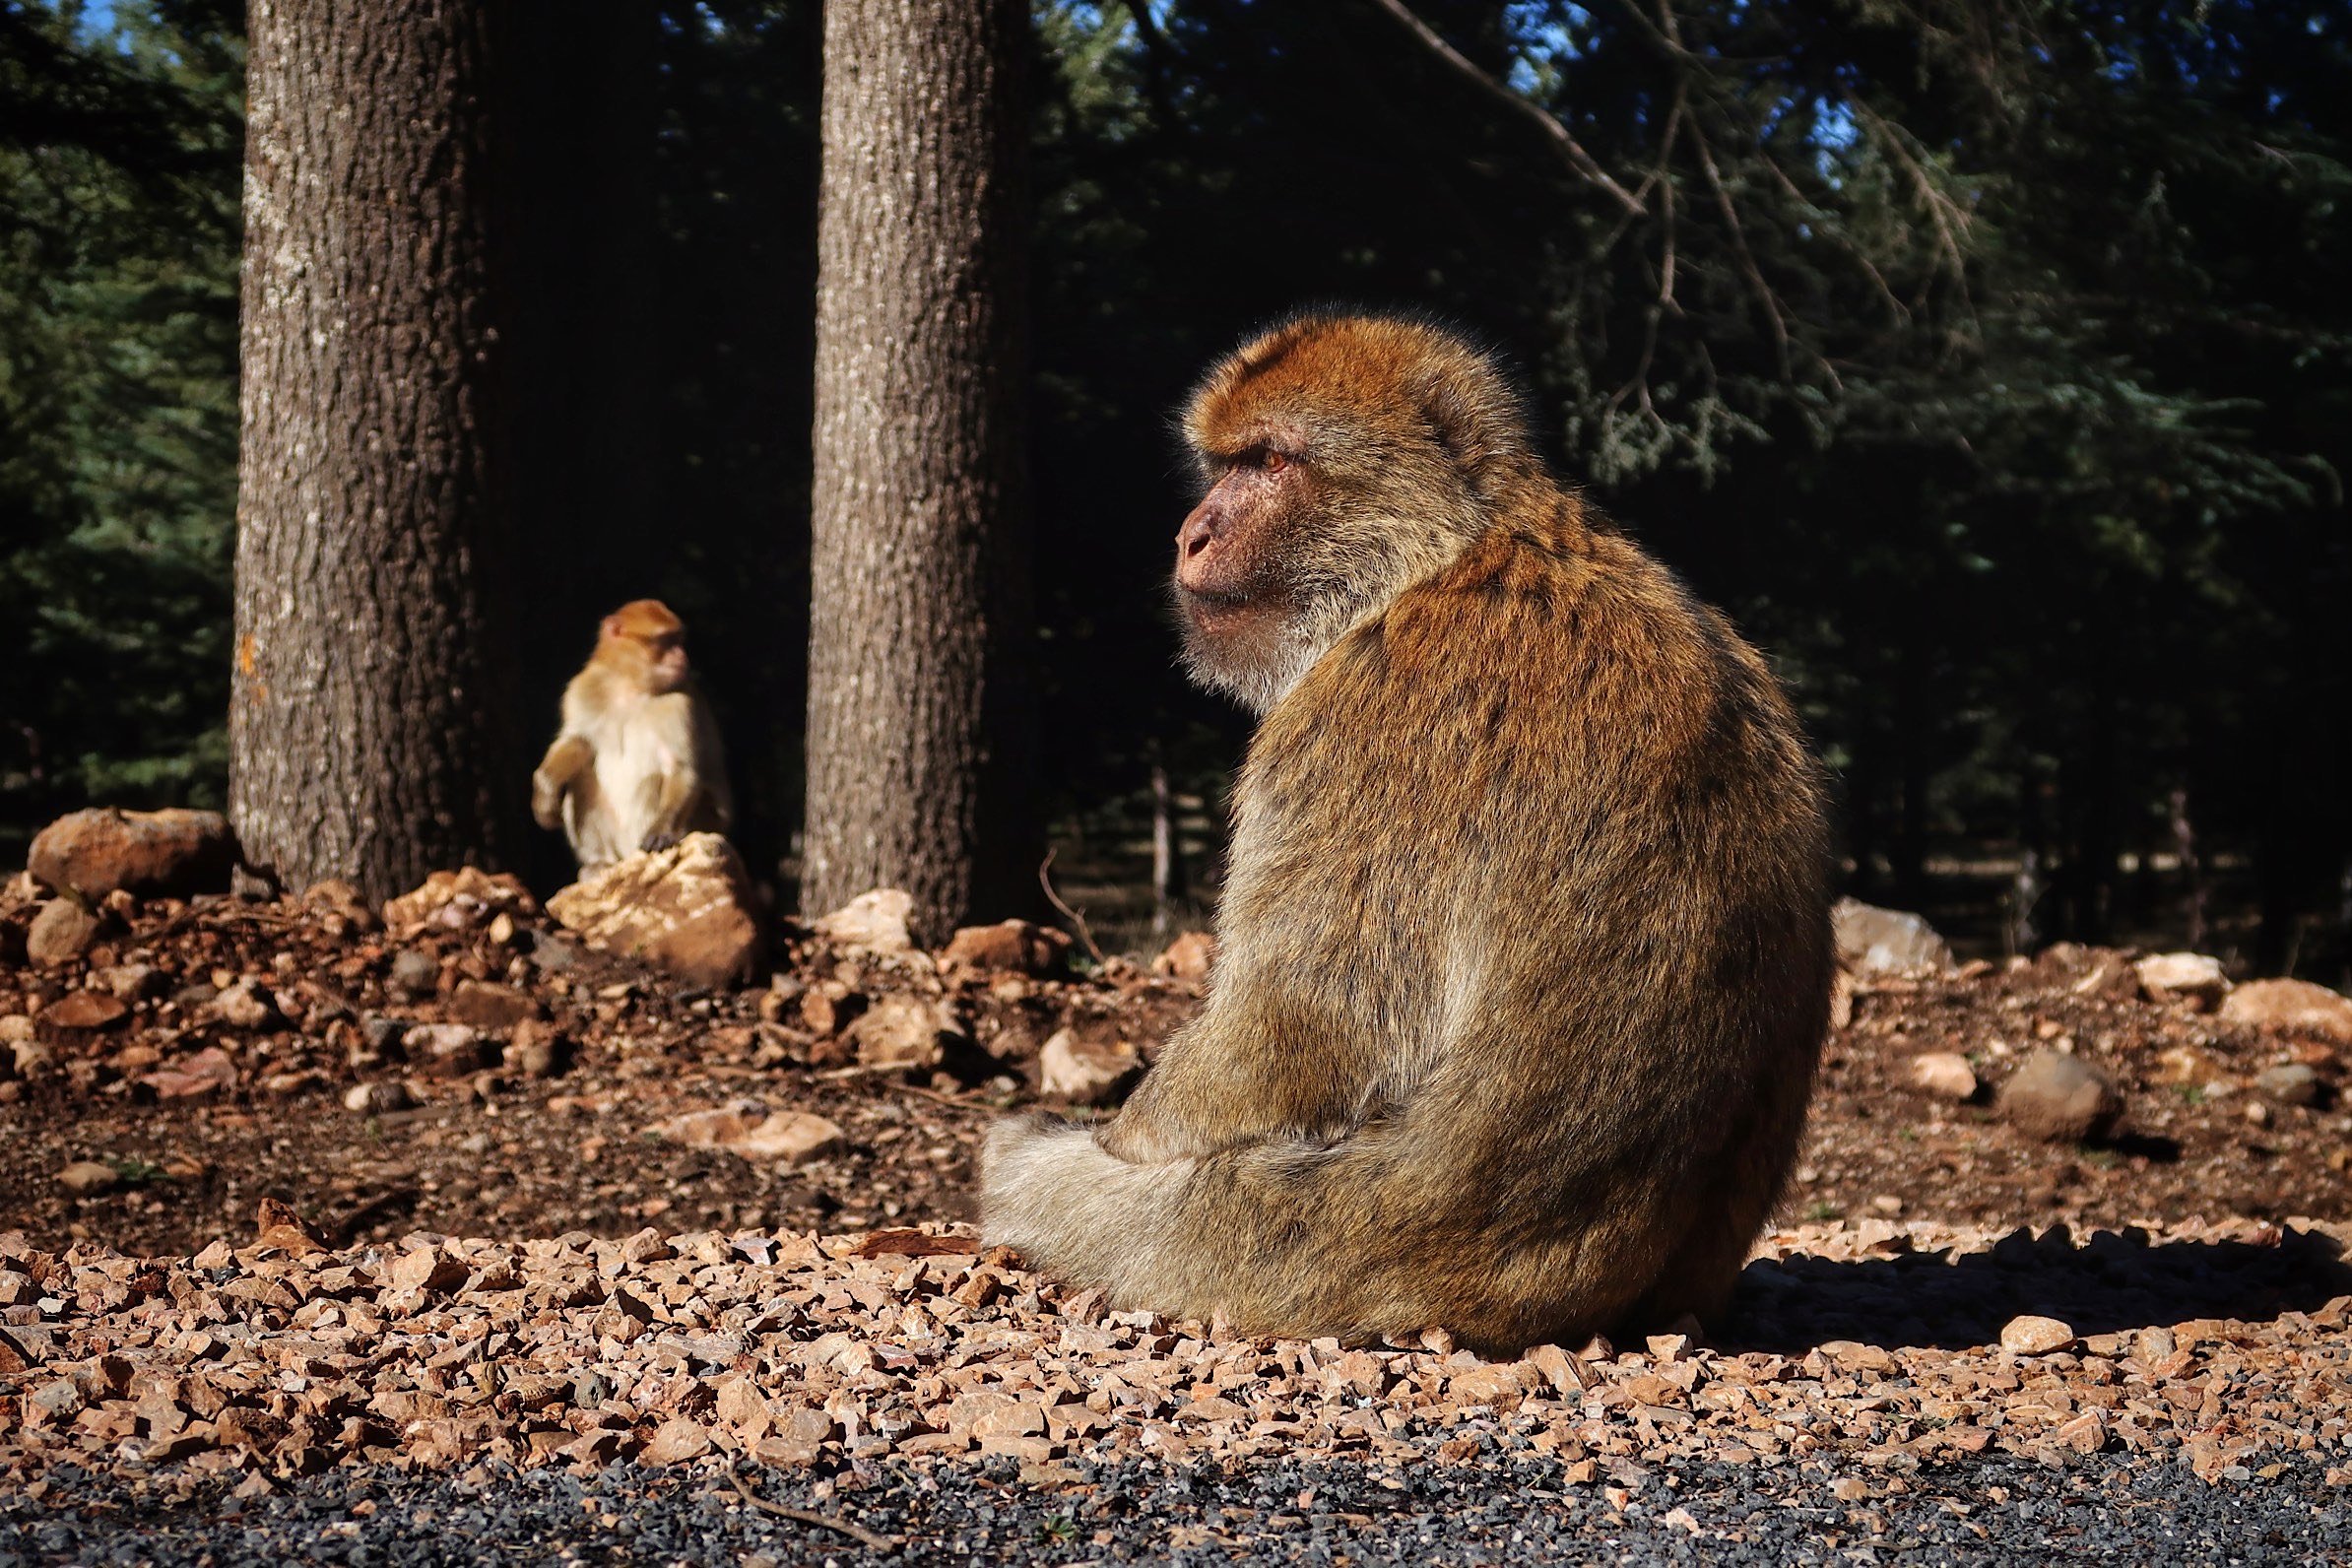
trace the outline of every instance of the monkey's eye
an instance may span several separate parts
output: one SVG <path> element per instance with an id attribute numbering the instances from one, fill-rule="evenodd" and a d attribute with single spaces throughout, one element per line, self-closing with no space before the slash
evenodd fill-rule
<path id="1" fill-rule="evenodd" d="M 1289 458 L 1278 450 L 1269 449 L 1264 452 L 1261 461 L 1261 466 L 1264 472 L 1271 474 L 1281 472 L 1289 465 Z"/>

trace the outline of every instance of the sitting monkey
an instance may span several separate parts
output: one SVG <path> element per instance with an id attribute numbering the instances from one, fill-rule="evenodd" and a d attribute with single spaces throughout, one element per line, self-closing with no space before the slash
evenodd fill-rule
<path id="1" fill-rule="evenodd" d="M 1722 1309 L 1793 1161 L 1826 1020 L 1832 964 L 1821 781 L 1775 678 L 1727 621 L 1555 481 L 1535 451 L 1526 414 L 1492 361 L 1451 334 L 1415 320 L 1308 315 L 1260 336 L 1212 369 L 1191 399 L 1184 422 L 1209 489 L 1177 536 L 1175 581 L 1189 669 L 1263 714 L 1239 779 L 1210 993 L 1117 1118 L 1097 1133 L 1034 1116 L 998 1125 L 984 1156 L 982 1229 L 1053 1275 L 1103 1287 L 1118 1305 L 1203 1319 L 1221 1308 L 1243 1332 L 1366 1339 L 1438 1328 L 1490 1351 Z"/>
<path id="2" fill-rule="evenodd" d="M 688 671 L 683 622 L 664 603 L 650 599 L 631 602 L 603 619 L 595 651 L 562 694 L 561 730 L 533 776 L 533 812 L 542 827 L 563 828 L 583 872 L 600 868 L 633 853 L 667 847 L 688 832 L 726 832 L 733 815 L 718 732 Z"/>

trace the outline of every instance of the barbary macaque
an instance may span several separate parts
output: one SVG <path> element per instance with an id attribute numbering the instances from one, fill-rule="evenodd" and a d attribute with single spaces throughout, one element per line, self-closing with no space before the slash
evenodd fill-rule
<path id="1" fill-rule="evenodd" d="M 718 732 L 688 671 L 684 622 L 660 600 L 633 601 L 604 618 L 593 654 L 562 694 L 560 730 L 533 776 L 533 813 L 541 826 L 564 830 L 583 872 L 598 869 L 638 851 L 664 849 L 691 831 L 726 832 L 733 817 Z"/>
<path id="2" fill-rule="evenodd" d="M 1756 651 L 1545 469 L 1520 403 L 1492 360 L 1449 332 L 1413 319 L 1307 315 L 1259 336 L 1208 373 L 1184 415 L 1208 489 L 1176 538 L 1175 587 L 1189 668 L 1262 713 L 1238 782 L 1209 994 L 1117 1117 L 1097 1132 L 1037 1116 L 999 1124 L 983 1160 L 982 1229 L 1051 1275 L 1103 1288 L 1118 1306 L 1206 1319 L 1220 1309 L 1241 1332 L 1367 1340 L 1443 1329 L 1475 1349 L 1504 1350 L 1722 1311 L 1795 1155 L 1826 1021 L 1832 967 L 1822 785 L 1789 704 Z"/>

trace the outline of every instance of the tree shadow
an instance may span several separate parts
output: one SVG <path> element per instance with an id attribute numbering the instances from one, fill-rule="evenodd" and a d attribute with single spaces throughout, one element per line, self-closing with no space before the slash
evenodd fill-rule
<path id="1" fill-rule="evenodd" d="M 2263 1322 L 2289 1312 L 2312 1312 L 2352 1291 L 2352 1270 L 2336 1240 L 2318 1230 L 2287 1229 L 2248 1239 L 2152 1240 L 2138 1227 L 2095 1231 L 2079 1242 L 2060 1224 L 2037 1238 L 2022 1228 L 1975 1251 L 1911 1251 L 1900 1233 L 1881 1246 L 1879 1256 L 1834 1260 L 1803 1254 L 1750 1263 L 1741 1275 L 1731 1318 L 1715 1339 L 1724 1349 L 1801 1354 L 1827 1341 L 1850 1340 L 1884 1347 L 1969 1348 L 1996 1344 L 2002 1324 L 2023 1313 L 2057 1318 L 2084 1337 L 2176 1325 L 2199 1318 Z"/>

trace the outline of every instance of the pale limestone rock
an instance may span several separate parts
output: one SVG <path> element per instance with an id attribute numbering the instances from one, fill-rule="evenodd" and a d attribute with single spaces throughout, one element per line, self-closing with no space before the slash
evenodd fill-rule
<path id="1" fill-rule="evenodd" d="M 2218 958 L 2187 951 L 2144 956 L 2133 965 L 2142 992 L 2151 1002 L 2179 1002 L 2201 1012 L 2212 1011 L 2232 988 Z"/>
<path id="2" fill-rule="evenodd" d="M 1915 1087 L 1936 1098 L 1962 1103 L 1972 1100 L 1980 1089 L 1979 1080 L 1967 1057 L 1957 1052 L 1930 1052 L 1913 1056 L 1909 1074 Z"/>
<path id="3" fill-rule="evenodd" d="M 2220 1017 L 2227 1022 L 2352 1044 L 2352 998 L 2312 982 L 2289 979 L 2253 980 L 2232 990 L 2220 1007 Z"/>
<path id="4" fill-rule="evenodd" d="M 1832 918 L 1838 955 L 1842 965 L 1858 973 L 1938 971 L 1950 968 L 1954 962 L 1949 947 L 1923 917 L 1912 913 L 1889 910 L 1845 897 L 1833 907 Z"/>
<path id="5" fill-rule="evenodd" d="M 812 922 L 814 931 L 829 943 L 845 949 L 891 953 L 908 951 L 912 946 L 908 923 L 912 907 L 912 895 L 897 888 L 878 888 L 855 897 L 845 906 Z"/>
<path id="6" fill-rule="evenodd" d="M 2050 1354 L 2066 1348 L 2075 1342 L 2076 1335 L 2070 1325 L 2054 1318 L 2029 1314 L 2012 1318 L 2001 1330 L 1999 1339 L 2002 1348 L 2012 1353 L 2026 1355 Z"/>
<path id="7" fill-rule="evenodd" d="M 1044 1096 L 1088 1105 L 1107 1103 L 1116 1097 L 1118 1090 L 1142 1070 L 1143 1064 L 1137 1049 L 1123 1040 L 1095 1041 L 1082 1038 L 1074 1029 L 1062 1028 L 1049 1037 L 1039 1053 L 1040 1091 Z"/>
<path id="8" fill-rule="evenodd" d="M 747 978 L 758 952 L 761 935 L 749 877 L 733 847 L 717 833 L 694 833 L 663 851 L 633 855 L 591 874 L 551 897 L 548 908 L 557 921 L 595 946 L 664 968 L 694 985 L 719 986 Z"/>

